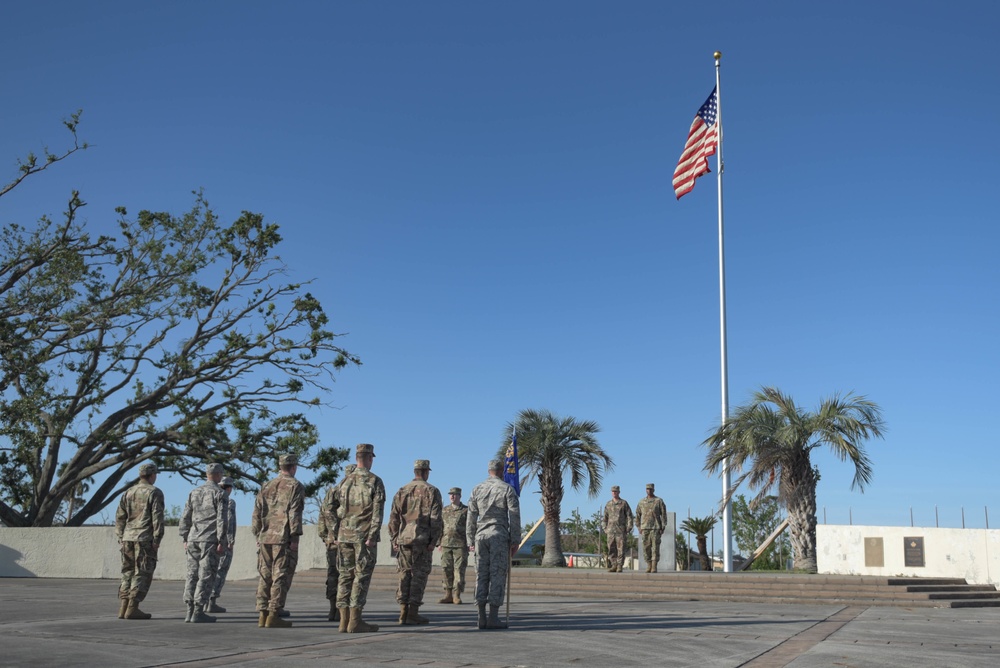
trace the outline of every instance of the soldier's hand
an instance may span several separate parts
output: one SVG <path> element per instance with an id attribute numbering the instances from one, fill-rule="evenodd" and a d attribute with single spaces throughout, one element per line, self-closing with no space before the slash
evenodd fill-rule
<path id="1" fill-rule="evenodd" d="M 298 541 L 293 541 L 291 542 L 290 543 L 290 549 L 293 551 L 298 551 L 299 543 Z"/>
<path id="2" fill-rule="evenodd" d="M 516 553 L 518 549 L 518 545 L 512 545 L 510 549 L 510 554 L 512 558 Z"/>
<path id="3" fill-rule="evenodd" d="M 185 540 L 182 544 L 183 550 L 186 551 L 188 546 L 188 542 L 186 541 Z"/>
<path id="4" fill-rule="evenodd" d="M 469 548 L 470 553 L 475 551 L 475 547 L 474 544 L 472 545 L 470 545 Z"/>
<path id="5" fill-rule="evenodd" d="M 432 545 L 428 545 L 427 550 L 427 551 L 432 553 L 434 549 L 434 546 Z"/>
<path id="6" fill-rule="evenodd" d="M 216 548 L 216 552 L 220 555 L 224 554 L 225 550 L 225 546 L 221 543 L 219 543 Z"/>

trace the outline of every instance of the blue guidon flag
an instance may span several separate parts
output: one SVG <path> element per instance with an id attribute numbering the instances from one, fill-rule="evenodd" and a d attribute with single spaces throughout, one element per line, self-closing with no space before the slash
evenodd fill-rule
<path id="1" fill-rule="evenodd" d="M 504 481 L 511 485 L 519 497 L 520 494 L 520 483 L 518 453 L 517 449 L 516 430 L 513 435 L 511 444 L 507 448 L 504 465 Z"/>

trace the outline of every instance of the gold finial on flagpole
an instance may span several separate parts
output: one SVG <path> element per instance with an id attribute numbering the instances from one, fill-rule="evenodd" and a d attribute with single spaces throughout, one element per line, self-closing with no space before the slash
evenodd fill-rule
<path id="1" fill-rule="evenodd" d="M 723 54 L 719 51 L 715 51 L 714 53 L 714 57 L 716 61 L 719 61 L 721 59 L 722 55 Z"/>

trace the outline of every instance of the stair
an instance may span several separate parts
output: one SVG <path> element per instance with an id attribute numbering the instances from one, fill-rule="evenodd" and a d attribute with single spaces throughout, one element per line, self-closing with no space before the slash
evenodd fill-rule
<path id="1" fill-rule="evenodd" d="M 626 600 L 723 601 L 786 604 L 809 604 L 824 603 L 865 606 L 923 607 L 1000 607 L 1000 592 L 992 585 L 970 585 L 964 579 L 833 575 L 815 575 L 784 573 L 667 572 L 651 574 L 635 572 L 612 573 L 602 570 L 559 568 L 514 568 L 512 572 L 512 591 L 529 593 L 533 596 L 555 596 Z M 395 591 L 397 584 L 395 567 L 381 566 L 375 569 L 371 585 L 373 591 Z M 325 570 L 314 569 L 296 573 L 295 584 L 325 586 Z M 428 591 L 440 589 L 441 576 L 439 568 L 435 567 L 428 582 Z M 467 595 L 475 588 L 475 570 L 470 567 L 467 576 Z"/>

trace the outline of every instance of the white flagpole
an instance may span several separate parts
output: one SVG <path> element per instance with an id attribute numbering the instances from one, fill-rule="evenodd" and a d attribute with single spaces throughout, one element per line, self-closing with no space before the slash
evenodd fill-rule
<path id="1" fill-rule="evenodd" d="M 721 411 L 722 423 L 726 422 L 729 412 L 726 307 L 723 205 L 723 173 L 724 169 L 723 150 L 723 135 L 720 68 L 721 52 L 714 52 L 716 79 L 717 114 L 716 121 L 718 129 L 717 154 L 719 257 L 720 300 L 721 382 Z M 723 509 L 723 552 L 724 572 L 732 572 L 732 503 L 728 498 L 731 485 L 731 476 L 728 465 L 728 461 L 724 460 L 722 470 L 723 498 L 728 499 Z"/>

